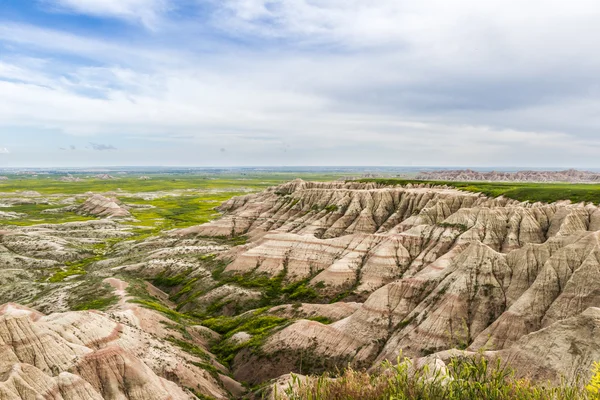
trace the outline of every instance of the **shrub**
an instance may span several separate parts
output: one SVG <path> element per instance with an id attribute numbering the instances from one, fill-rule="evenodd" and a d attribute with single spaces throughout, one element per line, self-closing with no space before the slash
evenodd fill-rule
<path id="1" fill-rule="evenodd" d="M 590 382 L 586 387 L 587 392 L 592 396 L 594 396 L 594 398 L 600 398 L 600 365 L 599 361 L 594 363 L 593 371 L 593 375 Z"/>
<path id="2" fill-rule="evenodd" d="M 472 357 L 455 357 L 448 361 L 447 371 L 431 370 L 427 367 L 415 368 L 408 359 L 401 360 L 394 366 L 387 362 L 383 363 L 380 370 L 371 374 L 361 371 L 348 368 L 335 379 L 328 374 L 302 379 L 294 375 L 284 394 L 275 393 L 275 399 L 304 400 L 410 400 L 414 399 L 425 400 L 445 399 L 450 400 L 525 400 L 560 399 L 573 400 L 598 399 L 598 386 L 600 375 L 600 364 L 595 365 L 595 376 L 587 387 L 583 389 L 576 385 L 571 386 L 564 384 L 556 386 L 549 385 L 539 386 L 523 379 L 516 379 L 512 370 L 502 364 L 500 360 L 492 363 L 482 356 Z"/>

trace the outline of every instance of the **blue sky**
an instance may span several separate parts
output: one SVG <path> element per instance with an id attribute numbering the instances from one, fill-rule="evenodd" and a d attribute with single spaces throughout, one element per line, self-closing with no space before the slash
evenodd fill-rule
<path id="1" fill-rule="evenodd" d="M 209 0 L 0 0 L 0 166 L 179 165 L 208 166 L 263 165 L 435 165 L 553 167 L 600 167 L 600 81 L 600 7 L 596 0 L 531 0 L 526 2 L 511 0 Z"/>

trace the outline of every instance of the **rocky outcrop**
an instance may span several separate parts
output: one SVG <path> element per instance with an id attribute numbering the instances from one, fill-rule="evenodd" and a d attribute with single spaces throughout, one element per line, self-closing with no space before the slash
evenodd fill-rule
<path id="1" fill-rule="evenodd" d="M 20 219 L 26 217 L 26 214 L 14 212 L 8 212 L 0 211 L 0 220 L 9 220 Z"/>
<path id="2" fill-rule="evenodd" d="M 111 324 L 97 325 L 86 331 L 93 334 L 95 338 L 77 336 L 67 330 L 67 326 L 62 326 L 63 332 L 55 332 L 44 316 L 32 310 L 12 304 L 6 304 L 0 308 L 0 373 L 5 376 L 0 385 L 1 398 L 40 398 L 53 394 L 53 398 L 64 399 L 187 399 L 191 397 L 176 385 L 157 376 L 138 359 L 118 346 L 112 346 L 99 349 L 93 347 L 93 343 L 99 343 L 98 339 Z M 78 329 L 77 333 L 87 332 Z"/>
<path id="3" fill-rule="evenodd" d="M 247 235 L 251 242 L 234 253 L 225 272 L 277 275 L 284 274 L 288 282 L 306 278 L 320 294 L 350 293 L 367 299 L 352 314 L 329 325 L 303 319 L 274 334 L 263 345 L 261 355 L 239 353 L 233 364 L 236 378 L 256 383 L 277 376 L 280 371 L 310 372 L 351 363 L 367 367 L 383 359 L 395 361 L 399 354 L 419 357 L 453 348 L 507 352 L 506 357 L 517 360 L 511 350 L 525 345 L 524 337 L 534 341 L 546 329 L 559 329 L 561 323 L 581 317 L 587 308 L 600 306 L 600 209 L 594 205 L 563 202 L 551 204 L 523 203 L 503 198 L 496 199 L 443 187 L 423 185 L 400 187 L 383 187 L 373 183 L 311 183 L 297 180 L 261 193 L 231 199 L 220 207 L 224 217 L 204 225 L 174 232 L 173 236 L 200 235 L 226 236 Z M 564 357 L 566 367 L 579 370 L 589 369 L 592 358 Z M 583 335 L 578 347 L 593 346 L 592 337 Z M 562 344 L 557 354 L 569 350 Z M 563 335 L 566 343 L 575 336 Z"/>
<path id="4" fill-rule="evenodd" d="M 66 182 L 79 182 L 84 181 L 80 178 L 69 174 L 60 178 L 59 177 L 59 181 Z"/>
<path id="5" fill-rule="evenodd" d="M 558 182 L 581 183 L 596 183 L 600 182 L 600 173 L 588 171 L 580 171 L 572 169 L 561 171 L 530 171 L 502 172 L 496 171 L 484 172 L 468 170 L 443 170 L 422 172 L 415 178 L 421 180 L 454 181 L 482 181 L 505 182 Z"/>
<path id="6" fill-rule="evenodd" d="M 100 312 L 73 312 L 45 315 L 24 307 L 9 303 L 0 307 L 0 377 L 0 399 L 29 399 L 46 398 L 51 395 L 53 399 L 144 399 L 191 399 L 196 397 L 185 387 L 193 387 L 198 394 L 220 399 L 228 398 L 228 394 L 218 379 L 193 364 L 207 361 L 186 353 L 168 342 L 168 334 L 161 331 L 167 320 L 154 312 L 134 306 L 125 307 L 110 317 Z"/>
<path id="7" fill-rule="evenodd" d="M 95 194 L 89 198 L 81 205 L 76 207 L 76 212 L 83 215 L 89 215 L 107 218 L 124 218 L 131 217 L 130 213 L 127 209 L 118 199 L 105 197 L 99 194 Z"/>

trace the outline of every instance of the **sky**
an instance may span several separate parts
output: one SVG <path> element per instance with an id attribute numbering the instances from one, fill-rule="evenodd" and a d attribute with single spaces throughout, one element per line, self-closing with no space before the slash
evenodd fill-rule
<path id="1" fill-rule="evenodd" d="M 498 166 L 600 168 L 600 4 L 597 0 L 223 0 L 0 0 L 0 167 L 107 166 L 304 166 Z"/>

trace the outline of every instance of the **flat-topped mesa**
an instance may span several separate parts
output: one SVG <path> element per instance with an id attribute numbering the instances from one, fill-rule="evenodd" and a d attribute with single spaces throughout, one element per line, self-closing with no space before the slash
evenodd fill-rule
<path id="1" fill-rule="evenodd" d="M 95 194 L 90 197 L 81 205 L 76 207 L 76 212 L 83 215 L 90 215 L 108 218 L 126 218 L 131 217 L 131 215 L 127 208 L 116 198 L 109 198 L 99 194 Z"/>

